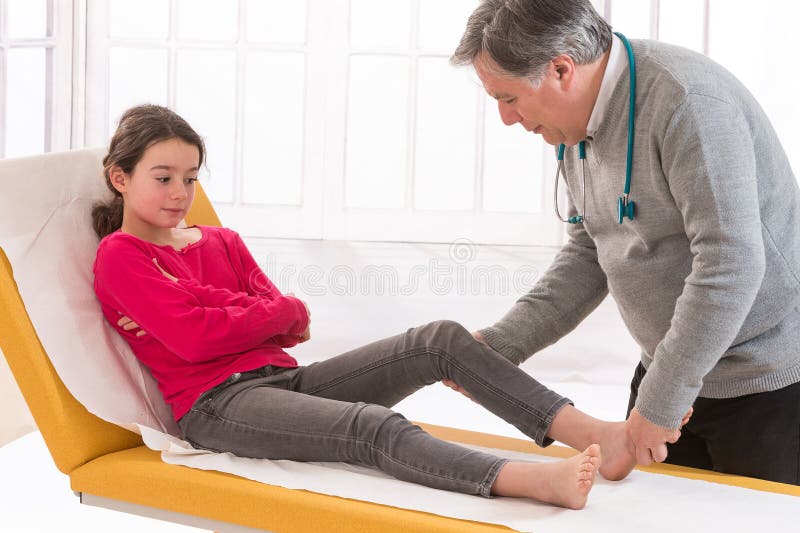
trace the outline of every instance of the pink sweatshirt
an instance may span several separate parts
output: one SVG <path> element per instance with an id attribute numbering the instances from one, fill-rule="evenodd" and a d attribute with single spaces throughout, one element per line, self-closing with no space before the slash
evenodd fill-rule
<path id="1" fill-rule="evenodd" d="M 309 317 L 302 301 L 282 294 L 260 269 L 237 233 L 228 229 L 197 225 L 202 233 L 202 239 L 178 251 L 167 245 L 156 245 L 119 231 L 110 234 L 99 243 L 94 266 L 94 288 L 106 318 L 127 341 L 135 354 L 150 370 L 177 421 L 188 411 L 200 394 L 225 380 L 230 374 L 251 370 L 268 364 L 285 367 L 296 367 L 298 362 L 282 349 L 295 345 L 308 324 Z M 137 338 L 137 330 L 125 331 L 116 322 L 124 315 L 131 318 L 148 334 Z M 153 262 L 154 257 L 163 269 L 179 279 L 175 283 L 164 276 Z"/>

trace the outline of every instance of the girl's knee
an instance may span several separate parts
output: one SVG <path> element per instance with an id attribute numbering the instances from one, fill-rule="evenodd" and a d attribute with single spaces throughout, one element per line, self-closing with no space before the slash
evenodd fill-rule
<path id="1" fill-rule="evenodd" d="M 439 320 L 430 323 L 423 327 L 428 335 L 430 339 L 445 339 L 449 340 L 468 337 L 472 338 L 471 333 L 458 322 L 450 320 Z"/>
<path id="2" fill-rule="evenodd" d="M 412 425 L 403 415 L 389 408 L 380 405 L 359 403 L 353 426 L 354 436 L 360 442 L 382 445 L 391 443 L 398 433 L 407 427 Z"/>

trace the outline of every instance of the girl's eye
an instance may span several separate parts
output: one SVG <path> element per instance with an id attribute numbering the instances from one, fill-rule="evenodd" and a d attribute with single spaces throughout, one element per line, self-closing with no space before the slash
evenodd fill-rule
<path id="1" fill-rule="evenodd" d="M 156 178 L 156 180 L 162 183 L 166 183 L 171 179 L 168 177 L 158 177 L 160 178 Z"/>
<path id="2" fill-rule="evenodd" d="M 194 178 L 186 178 L 185 180 L 186 184 L 190 185 L 195 183 L 199 179 L 196 177 L 192 177 Z"/>

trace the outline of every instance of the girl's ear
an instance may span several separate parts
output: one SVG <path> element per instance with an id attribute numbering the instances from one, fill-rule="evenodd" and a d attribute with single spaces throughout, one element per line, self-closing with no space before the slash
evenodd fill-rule
<path id="1" fill-rule="evenodd" d="M 110 170 L 109 175 L 109 179 L 112 185 L 117 191 L 121 193 L 125 193 L 126 191 L 127 180 L 128 176 L 120 167 L 115 165 Z"/>

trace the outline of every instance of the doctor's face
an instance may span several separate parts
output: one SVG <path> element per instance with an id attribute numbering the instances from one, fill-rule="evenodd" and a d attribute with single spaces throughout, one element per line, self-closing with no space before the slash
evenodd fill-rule
<path id="1" fill-rule="evenodd" d="M 551 63 L 539 87 L 534 87 L 527 79 L 500 74 L 500 68 L 489 58 L 483 55 L 476 59 L 474 67 L 487 93 L 497 100 L 499 114 L 504 124 L 510 126 L 518 123 L 528 131 L 541 135 L 546 142 L 552 145 L 564 143 L 568 145 L 575 144 L 585 137 L 585 124 L 582 130 L 571 123 L 569 99 L 560 75 Z"/>

